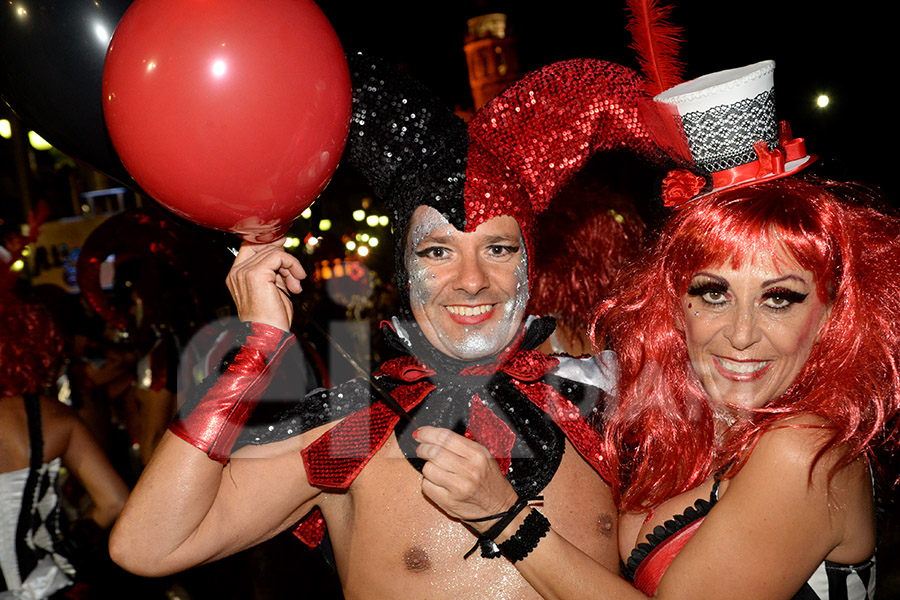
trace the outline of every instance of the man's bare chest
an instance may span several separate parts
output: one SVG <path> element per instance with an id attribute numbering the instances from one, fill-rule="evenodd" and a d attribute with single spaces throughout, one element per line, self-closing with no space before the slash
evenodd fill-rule
<path id="1" fill-rule="evenodd" d="M 347 598 L 353 597 L 353 590 L 365 584 L 365 598 L 394 597 L 402 589 L 406 597 L 453 598 L 465 597 L 522 598 L 537 597 L 512 564 L 504 558 L 486 559 L 476 552 L 467 559 L 463 558 L 477 540 L 460 522 L 448 517 L 422 495 L 421 476 L 403 456 L 392 437 L 361 472 L 348 493 L 326 498 L 322 506 Z M 617 569 L 618 561 L 615 546 L 615 515 L 607 487 L 569 446 L 567 455 L 538 505 L 556 529 L 598 560 Z"/>

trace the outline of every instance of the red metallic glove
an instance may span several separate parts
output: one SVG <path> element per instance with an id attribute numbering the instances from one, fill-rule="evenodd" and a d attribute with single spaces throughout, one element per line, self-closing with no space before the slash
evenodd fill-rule
<path id="1" fill-rule="evenodd" d="M 184 404 L 169 427 L 174 434 L 203 451 L 212 459 L 227 464 L 234 443 L 259 401 L 260 395 L 269 384 L 284 352 L 296 342 L 294 335 L 275 327 L 259 323 L 242 323 L 244 330 L 238 336 L 236 342 L 241 347 L 232 360 L 222 361 L 224 370 L 219 376 L 211 375 L 204 383 Z"/>

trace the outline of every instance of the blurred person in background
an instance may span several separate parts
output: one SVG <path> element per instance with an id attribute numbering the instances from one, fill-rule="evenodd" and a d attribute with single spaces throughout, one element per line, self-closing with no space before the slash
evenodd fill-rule
<path id="1" fill-rule="evenodd" d="M 78 574 L 73 562 L 105 551 L 105 535 L 117 517 L 129 492 L 126 485 L 76 412 L 58 401 L 55 385 L 63 359 L 64 337 L 49 313 L 37 304 L 3 291 L 0 297 L 0 459 L 0 598 L 47 598 L 71 596 Z M 90 506 L 68 526 L 58 485 L 63 468 L 82 484 Z"/>
<path id="2" fill-rule="evenodd" d="M 529 310 L 533 314 L 551 316 L 556 319 L 556 329 L 538 349 L 547 354 L 567 354 L 573 356 L 593 354 L 588 334 L 588 329 L 594 309 L 609 290 L 617 271 L 640 252 L 645 225 L 634 205 L 627 197 L 603 184 L 599 178 L 586 169 L 578 173 L 555 198 L 549 208 L 543 213 L 537 234 L 535 275 Z"/>

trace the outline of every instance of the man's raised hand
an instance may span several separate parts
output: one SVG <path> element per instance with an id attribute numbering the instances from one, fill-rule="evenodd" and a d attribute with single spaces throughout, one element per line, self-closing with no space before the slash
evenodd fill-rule
<path id="1" fill-rule="evenodd" d="M 262 323 L 289 331 L 293 315 L 293 305 L 290 299 L 290 293 L 298 293 L 302 290 L 301 283 L 306 274 L 298 259 L 283 249 L 283 238 L 266 244 L 253 244 L 245 241 L 241 246 L 226 279 L 226 284 L 235 302 L 239 318 L 243 321 Z"/>

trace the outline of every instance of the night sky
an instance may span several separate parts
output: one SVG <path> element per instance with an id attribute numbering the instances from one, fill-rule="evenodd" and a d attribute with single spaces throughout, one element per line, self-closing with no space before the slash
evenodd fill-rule
<path id="1" fill-rule="evenodd" d="M 774 58 L 778 117 L 790 121 L 794 135 L 806 138 L 808 151 L 821 155 L 815 169 L 828 176 L 884 186 L 889 201 L 900 205 L 889 142 L 898 133 L 892 102 L 897 53 L 886 7 L 866 12 L 854 9 L 862 3 L 803 0 L 764 0 L 749 4 L 729 0 L 684 0 L 675 7 L 671 20 L 685 30 L 681 57 L 686 65 L 685 78 Z M 319 5 L 334 25 L 346 51 L 362 50 L 395 60 L 430 87 L 452 107 L 470 108 L 471 100 L 463 45 L 467 18 L 490 12 L 506 12 L 524 72 L 554 61 L 582 57 L 602 58 L 638 68 L 626 26 L 625 0 L 556 0 L 550 1 L 422 0 L 319 0 Z M 827 92 L 832 102 L 826 110 L 815 108 L 815 97 Z M 12 203 L 14 177 L 4 174 L 6 200 Z M 1 169 L 12 171 L 8 147 L 1 156 Z M 868 2 L 866 6 L 883 6 L 888 3 Z"/>
<path id="2" fill-rule="evenodd" d="M 821 2 L 810 0 L 787 0 L 744 3 L 731 0 L 689 0 L 676 5 L 671 20 L 685 30 L 681 56 L 686 65 L 686 79 L 767 59 L 776 60 L 776 90 L 778 117 L 789 121 L 796 136 L 806 138 L 808 150 L 821 156 L 818 167 L 825 175 L 883 185 L 893 199 L 897 189 L 886 141 L 897 134 L 897 125 L 888 107 L 898 53 L 891 40 L 898 34 L 888 29 L 894 24 L 883 7 L 867 13 L 854 7 L 885 6 L 881 3 Z M 332 21 L 346 49 L 376 52 L 399 61 L 452 105 L 471 103 L 462 43 L 468 17 L 489 12 L 505 12 L 518 40 L 520 62 L 526 71 L 553 61 L 581 57 L 602 58 L 638 68 L 626 29 L 625 2 L 605 0 L 583 1 L 574 0 L 489 2 L 435 1 L 347 2 L 343 0 L 322 0 L 319 4 Z M 828 93 L 832 102 L 825 111 L 814 105 L 818 93 Z"/>

